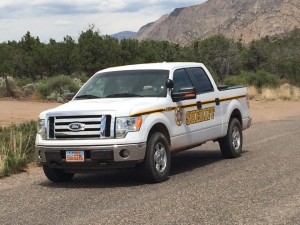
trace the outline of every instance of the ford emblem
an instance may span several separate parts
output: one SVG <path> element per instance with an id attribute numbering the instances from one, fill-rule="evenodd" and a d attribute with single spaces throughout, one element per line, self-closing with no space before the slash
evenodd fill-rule
<path id="1" fill-rule="evenodd" d="M 79 123 L 73 123 L 69 124 L 69 130 L 74 131 L 83 131 L 85 128 L 85 124 Z"/>

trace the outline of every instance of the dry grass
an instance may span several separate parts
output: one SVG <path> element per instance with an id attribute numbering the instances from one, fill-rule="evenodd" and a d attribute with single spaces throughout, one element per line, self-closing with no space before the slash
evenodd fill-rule
<path id="1" fill-rule="evenodd" d="M 4 172 L 6 161 L 6 157 L 7 159 L 6 155 L 0 155 L 0 177 L 4 176 Z"/>
<path id="2" fill-rule="evenodd" d="M 250 86 L 246 89 L 248 89 L 248 93 L 251 100 L 255 98 L 258 94 L 258 92 L 257 88 L 253 86 Z"/>
<path id="3" fill-rule="evenodd" d="M 252 86 L 248 87 L 248 91 L 250 96 L 250 99 L 254 99 L 271 100 L 276 100 L 278 99 L 290 101 L 296 101 L 300 100 L 300 89 L 297 87 L 293 86 L 289 84 L 284 84 L 277 88 L 275 88 L 265 87 L 261 89 L 261 93 L 254 87 Z"/>
<path id="4" fill-rule="evenodd" d="M 36 122 L 29 122 L 29 123 L 18 125 L 20 126 L 13 125 L 9 127 L 0 127 L 0 177 L 6 175 L 22 170 L 29 162 L 33 161 L 34 142 L 34 138 L 36 131 Z"/>
<path id="5" fill-rule="evenodd" d="M 296 101 L 300 100 L 300 88 L 296 87 L 292 87 L 292 100 L 296 100 Z"/>

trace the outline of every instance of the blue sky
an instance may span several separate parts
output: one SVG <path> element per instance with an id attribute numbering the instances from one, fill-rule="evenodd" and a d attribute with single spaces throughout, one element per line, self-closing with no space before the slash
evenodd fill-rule
<path id="1" fill-rule="evenodd" d="M 164 0 L 166 1 L 153 0 L 80 0 L 0 0 L 0 42 L 4 42 L 10 40 L 20 40 L 23 35 L 29 30 L 33 36 L 39 36 L 42 42 L 47 42 L 51 37 L 58 41 L 62 40 L 64 36 L 69 35 L 77 39 L 81 31 L 86 30 L 89 26 L 89 24 L 93 24 L 100 30 L 101 34 L 112 34 L 126 30 L 136 31 L 142 26 L 148 23 L 156 20 L 161 16 L 172 11 L 173 9 L 202 3 L 207 0 L 189 0 L 185 1 L 173 0 Z"/>

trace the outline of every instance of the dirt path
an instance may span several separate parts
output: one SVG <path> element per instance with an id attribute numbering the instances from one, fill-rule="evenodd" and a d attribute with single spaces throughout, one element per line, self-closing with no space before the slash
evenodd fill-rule
<path id="1" fill-rule="evenodd" d="M 299 116 L 300 114 L 300 102 L 294 101 L 251 101 L 250 104 L 250 108 L 251 114 L 253 118 L 253 122 L 256 123 L 279 120 L 283 118 L 294 116 Z"/>
<path id="2" fill-rule="evenodd" d="M 38 116 L 41 111 L 55 107 L 61 104 L 57 103 L 52 103 L 32 101 L 18 101 L 0 100 L 0 126 L 5 126 L 9 125 L 13 123 L 17 124 L 28 121 L 33 120 L 37 120 Z M 270 102 L 262 101 L 250 101 L 250 109 L 254 124 L 266 121 L 276 120 L 280 120 L 280 118 L 300 115 L 300 102 L 274 101 L 268 101 Z"/>
<path id="3" fill-rule="evenodd" d="M 28 101 L 16 101 L 0 100 L 0 126 L 6 126 L 12 124 L 12 123 L 17 124 L 32 120 L 37 120 L 40 112 L 57 106 L 61 104 L 57 103 L 40 102 Z"/>

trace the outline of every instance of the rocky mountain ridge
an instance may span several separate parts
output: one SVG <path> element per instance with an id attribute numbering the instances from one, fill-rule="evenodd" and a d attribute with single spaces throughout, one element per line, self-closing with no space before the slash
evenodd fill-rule
<path id="1" fill-rule="evenodd" d="M 203 39 L 216 34 L 222 34 L 230 38 L 246 43 L 259 39 L 266 36 L 272 36 L 287 33 L 296 27 L 300 28 L 300 0 L 208 0 L 207 2 L 197 5 L 189 7 L 176 9 L 169 14 L 163 16 L 159 19 L 142 27 L 135 37 L 140 40 L 165 40 L 180 44 L 185 45 L 196 39 Z"/>

